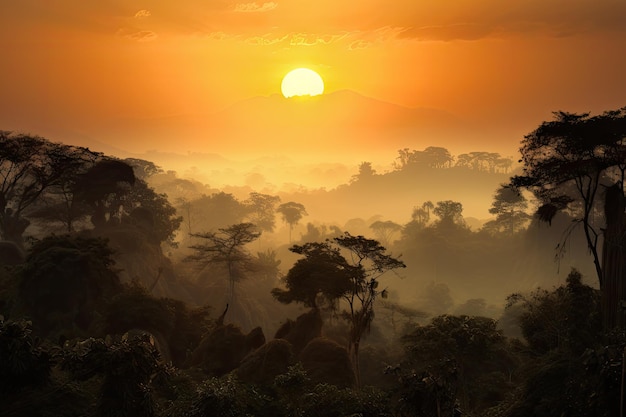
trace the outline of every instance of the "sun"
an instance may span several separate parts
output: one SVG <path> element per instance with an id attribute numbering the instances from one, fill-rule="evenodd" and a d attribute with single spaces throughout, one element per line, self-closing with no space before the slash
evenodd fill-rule
<path id="1" fill-rule="evenodd" d="M 321 95 L 324 90 L 324 83 L 320 75 L 311 69 L 305 68 L 297 68 L 286 74 L 283 79 L 281 85 L 281 90 L 284 97 L 288 98 L 296 96 L 312 96 Z"/>

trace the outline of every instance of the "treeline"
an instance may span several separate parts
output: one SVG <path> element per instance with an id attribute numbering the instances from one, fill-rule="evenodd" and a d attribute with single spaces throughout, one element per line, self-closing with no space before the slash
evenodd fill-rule
<path id="1" fill-rule="evenodd" d="M 514 162 L 511 158 L 503 157 L 498 153 L 482 151 L 476 151 L 453 156 L 446 148 L 430 146 L 421 151 L 405 148 L 398 151 L 398 156 L 394 164 L 394 168 L 398 170 L 406 169 L 412 166 L 423 166 L 433 168 L 451 168 L 453 167 L 464 168 L 493 173 L 509 173 L 512 167 Z"/>
<path id="2" fill-rule="evenodd" d="M 611 416 L 619 414 L 625 337 L 623 317 L 616 313 L 621 302 L 626 218 L 624 211 L 624 124 L 626 109 L 595 116 L 560 113 L 526 137 L 522 147 L 523 172 L 497 191 L 491 209 L 494 219 L 475 232 L 466 225 L 462 203 L 449 198 L 417 205 L 406 225 L 377 219 L 363 223 L 378 239 L 348 230 L 358 224 L 324 227 L 311 224 L 298 242 L 287 246 L 294 260 L 282 278 L 276 250 L 254 251 L 263 231 L 273 230 L 277 213 L 291 229 L 308 213 L 304 204 L 254 192 L 244 201 L 193 182 L 182 182 L 146 161 L 114 159 L 85 149 L 50 143 L 40 138 L 2 133 L 0 168 L 2 174 L 0 232 L 4 242 L 0 272 L 0 410 L 7 416 L 202 416 L 439 416 Z M 582 274 L 573 268 L 560 287 L 511 294 L 499 322 L 482 314 L 480 299 L 466 300 L 466 313 L 439 314 L 435 307 L 443 302 L 440 281 L 432 282 L 430 318 L 417 303 L 402 304 L 387 279 L 411 268 L 439 279 L 444 272 L 471 287 L 494 286 L 479 277 L 493 264 L 499 264 L 501 281 L 516 279 L 521 265 L 530 262 L 513 242 L 539 247 L 534 250 L 553 253 L 552 245 L 526 225 L 543 221 L 563 228 L 552 233 L 567 239 L 573 237 L 571 226 L 582 225 L 579 238 L 590 252 L 599 290 L 584 283 Z M 273 305 L 294 305 L 270 339 L 260 327 L 243 330 L 239 323 L 260 321 Z M 154 296 L 156 285 L 168 281 L 186 289 L 188 299 L 204 300 L 193 305 L 172 296 Z M 175 232 L 184 223 L 189 231 L 184 256 L 174 261 L 160 251 L 163 246 L 175 251 Z M 178 191 L 177 211 L 165 195 L 155 192 L 147 183 L 166 177 L 173 194 Z M 531 219 L 521 189 L 531 191 L 538 203 L 537 215 Z M 224 289 L 227 297 L 208 304 L 209 294 Z M 34 240 L 23 239 L 29 226 Z M 136 268 L 143 261 L 153 268 Z M 55 228 L 67 234 L 50 234 Z"/>

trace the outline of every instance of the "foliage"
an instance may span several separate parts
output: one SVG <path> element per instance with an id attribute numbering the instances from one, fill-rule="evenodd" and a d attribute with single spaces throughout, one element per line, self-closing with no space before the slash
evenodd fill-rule
<path id="1" fill-rule="evenodd" d="M 483 229 L 495 233 L 504 233 L 511 235 L 524 229 L 531 216 L 525 212 L 529 204 L 518 190 L 507 184 L 503 184 L 497 190 L 494 196 L 494 200 L 489 212 L 497 217 L 483 225 Z"/>
<path id="2" fill-rule="evenodd" d="M 279 205 L 276 211 L 282 215 L 282 218 L 285 223 L 289 224 L 290 230 L 289 238 L 291 242 L 291 234 L 294 227 L 301 220 L 303 216 L 308 214 L 307 213 L 305 208 L 302 204 L 294 202 L 287 202 Z"/>
<path id="3" fill-rule="evenodd" d="M 16 321 L 5 321 L 0 315 L 0 398 L 10 395 L 26 387 L 35 386 L 41 386 L 47 383 L 50 378 L 51 369 L 54 364 L 53 356 L 39 344 L 37 339 L 32 336 L 32 323 L 24 320 Z"/>
<path id="4" fill-rule="evenodd" d="M 576 216 L 574 225 L 582 225 L 588 247 L 592 255 L 599 284 L 605 298 L 603 305 L 605 325 L 609 328 L 623 323 L 618 302 L 626 297 L 626 290 L 616 291 L 613 287 L 622 277 L 617 271 L 623 268 L 624 256 L 605 258 L 609 265 L 603 265 L 600 250 L 603 221 L 608 220 L 601 215 L 596 215 L 597 203 L 601 198 L 601 187 L 618 184 L 619 198 L 605 199 L 605 210 L 613 211 L 615 207 L 607 207 L 606 203 L 624 201 L 624 179 L 626 168 L 626 146 L 624 142 L 626 135 L 626 108 L 595 115 L 554 112 L 555 120 L 542 123 L 536 130 L 525 136 L 520 150 L 524 167 L 523 175 L 513 177 L 511 183 L 516 187 L 523 187 L 532 191 L 541 203 L 537 212 L 541 219 L 550 222 L 559 211 L 567 211 Z M 622 227 L 622 222 L 617 222 L 613 227 Z M 607 268 L 613 272 L 609 275 L 604 274 Z M 617 234 L 621 235 L 623 231 L 617 229 Z"/>
<path id="5" fill-rule="evenodd" d="M 352 183 L 359 182 L 366 182 L 371 179 L 376 175 L 376 171 L 373 168 L 371 162 L 362 162 L 359 166 L 359 170 L 358 174 L 352 176 L 351 181 Z"/>
<path id="6" fill-rule="evenodd" d="M 30 223 L 24 216 L 27 210 L 40 202 L 43 195 L 52 188 L 67 190 L 72 183 L 71 177 L 77 173 L 85 163 L 99 155 L 84 149 L 50 142 L 44 138 L 33 136 L 0 132 L 0 235 L 3 239 L 12 240 L 21 245 L 22 241 L 22 235 Z"/>
<path id="7" fill-rule="evenodd" d="M 172 362 L 179 367 L 185 363 L 188 353 L 197 347 L 203 335 L 212 327 L 213 323 L 209 316 L 210 312 L 210 307 L 191 308 L 181 301 L 168 298 L 156 298 L 150 295 L 145 288 L 137 285 L 128 285 L 108 303 L 105 313 L 106 333 L 117 334 L 123 334 L 132 329 L 140 329 L 158 333 L 165 337 Z"/>
<path id="8" fill-rule="evenodd" d="M 465 227 L 465 225 L 462 214 L 463 208 L 462 203 L 450 200 L 438 201 L 432 212 L 439 218 L 438 225 L 443 228 L 460 227 Z"/>
<path id="9" fill-rule="evenodd" d="M 561 286 L 551 291 L 539 289 L 534 292 L 528 297 L 518 294 L 511 295 L 508 299 L 508 308 L 519 303 L 523 308 L 519 321 L 523 336 L 532 350 L 540 355 L 555 349 L 570 351 L 575 354 L 582 354 L 586 348 L 592 346 L 601 337 L 600 328 L 600 301 L 597 291 L 582 283 L 582 275 L 573 268 L 567 277 L 565 286 Z"/>
<path id="10" fill-rule="evenodd" d="M 188 257 L 188 260 L 194 261 L 204 265 L 209 264 L 219 264 L 225 266 L 228 274 L 229 282 L 229 302 L 233 303 L 235 283 L 245 277 L 245 271 L 253 268 L 252 257 L 244 247 L 247 244 L 259 238 L 261 233 L 255 231 L 255 225 L 251 223 L 240 223 L 224 228 L 219 229 L 218 232 L 212 232 L 192 234 L 192 236 L 206 240 L 208 244 L 200 244 L 191 246 L 197 253 Z"/>
<path id="11" fill-rule="evenodd" d="M 402 338 L 406 353 L 406 361 L 401 368 L 415 370 L 410 372 L 399 372 L 404 396 L 408 398 L 413 395 L 423 396 L 430 391 L 434 396 L 427 396 L 419 401 L 438 401 L 452 406 L 457 398 L 465 410 L 478 410 L 495 403 L 504 396 L 507 384 L 503 384 L 517 368 L 518 364 L 511 352 L 501 331 L 497 330 L 495 321 L 486 317 L 458 316 L 444 315 L 433 318 L 430 324 L 417 327 Z M 428 408 L 433 405 L 419 405 Z M 412 403 L 407 399 L 407 406 Z"/>
<path id="12" fill-rule="evenodd" d="M 190 411 L 184 415 L 187 417 L 236 417 L 259 416 L 266 416 L 277 415 L 272 413 L 272 408 L 268 398 L 261 393 L 253 386 L 240 383 L 236 378 L 229 376 L 221 379 L 215 378 L 208 379 L 198 388 L 196 397 L 193 402 Z"/>
<path id="13" fill-rule="evenodd" d="M 274 288 L 271 293 L 279 302 L 287 304 L 298 301 L 307 307 L 317 308 L 320 301 L 331 306 L 350 289 L 351 281 L 347 271 L 346 261 L 340 253 L 339 248 L 334 247 L 327 241 L 322 243 L 314 242 L 291 246 L 290 251 L 305 256 L 296 262 L 283 279 L 286 289 Z"/>
<path id="14" fill-rule="evenodd" d="M 165 242 L 175 246 L 174 240 L 175 234 L 182 222 L 182 217 L 176 216 L 177 211 L 168 200 L 166 194 L 159 194 L 149 187 L 145 181 L 138 179 L 132 188 L 122 195 L 117 195 L 112 200 L 110 205 L 111 209 L 109 217 L 120 216 L 125 220 L 125 216 L 155 243 Z"/>
<path id="15" fill-rule="evenodd" d="M 244 202 L 248 208 L 249 212 L 247 217 L 251 223 L 255 224 L 261 231 L 273 232 L 275 227 L 275 218 L 276 206 L 280 201 L 280 197 L 254 192 L 249 194 L 249 199 Z"/>
<path id="16" fill-rule="evenodd" d="M 392 221 L 379 221 L 381 220 L 371 223 L 370 227 L 374 232 L 379 241 L 384 245 L 388 245 L 392 242 L 392 238 L 394 235 L 402 230 L 402 226 Z"/>
<path id="17" fill-rule="evenodd" d="M 19 293 L 25 309 L 35 319 L 35 327 L 45 335 L 51 335 L 56 332 L 67 337 L 75 337 L 86 331 L 96 317 L 104 308 L 105 301 L 121 290 L 121 284 L 113 268 L 112 252 L 105 241 L 101 239 L 67 235 L 58 237 L 53 235 L 36 242 L 31 249 L 23 269 Z"/>
<path id="18" fill-rule="evenodd" d="M 96 228 L 104 226 L 107 221 L 107 213 L 116 213 L 119 207 L 114 198 L 118 199 L 129 191 L 130 187 L 135 184 L 136 179 L 132 167 L 126 163 L 115 159 L 104 159 L 99 161 L 90 168 L 83 174 L 80 175 L 75 185 L 75 198 L 88 204 L 92 207 L 92 212 L 91 221 Z"/>
<path id="19" fill-rule="evenodd" d="M 156 415 L 155 404 L 152 391 L 153 382 L 158 379 L 166 378 L 171 370 L 160 362 L 159 353 L 146 337 L 139 337 L 108 345 L 101 339 L 89 339 L 71 346 L 64 354 L 62 369 L 69 371 L 77 380 L 88 380 L 97 375 L 103 375 L 96 415 L 100 417 L 125 417 L 130 416 L 151 417 Z"/>

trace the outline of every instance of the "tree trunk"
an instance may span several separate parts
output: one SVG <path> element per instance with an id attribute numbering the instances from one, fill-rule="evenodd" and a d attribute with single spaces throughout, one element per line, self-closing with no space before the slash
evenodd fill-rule
<path id="1" fill-rule="evenodd" d="M 602 266 L 604 281 L 601 286 L 601 301 L 604 326 L 607 330 L 624 327 L 624 309 L 621 302 L 626 301 L 626 287 L 623 282 L 626 269 L 626 250 L 624 246 L 626 242 L 626 220 L 624 212 L 625 200 L 621 184 L 617 184 L 606 190 L 605 205 L 606 229 L 604 235 L 604 240 L 602 258 Z"/>

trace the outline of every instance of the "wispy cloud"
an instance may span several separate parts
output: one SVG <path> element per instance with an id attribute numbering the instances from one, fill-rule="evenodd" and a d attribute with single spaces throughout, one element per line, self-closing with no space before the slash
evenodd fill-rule
<path id="1" fill-rule="evenodd" d="M 149 10 L 143 9 L 138 11 L 137 11 L 134 16 L 137 19 L 142 19 L 147 18 L 151 16 L 151 12 Z"/>
<path id="2" fill-rule="evenodd" d="M 117 33 L 118 36 L 135 41 L 140 42 L 147 42 L 155 40 L 159 36 L 155 32 L 147 30 L 139 30 L 137 31 L 129 29 L 120 29 Z"/>
<path id="3" fill-rule="evenodd" d="M 236 12 L 246 13 L 255 12 L 267 12 L 275 9 L 278 7 L 278 3 L 274 2 L 266 2 L 261 4 L 254 2 L 248 3 L 240 3 L 235 5 L 234 10 Z"/>

